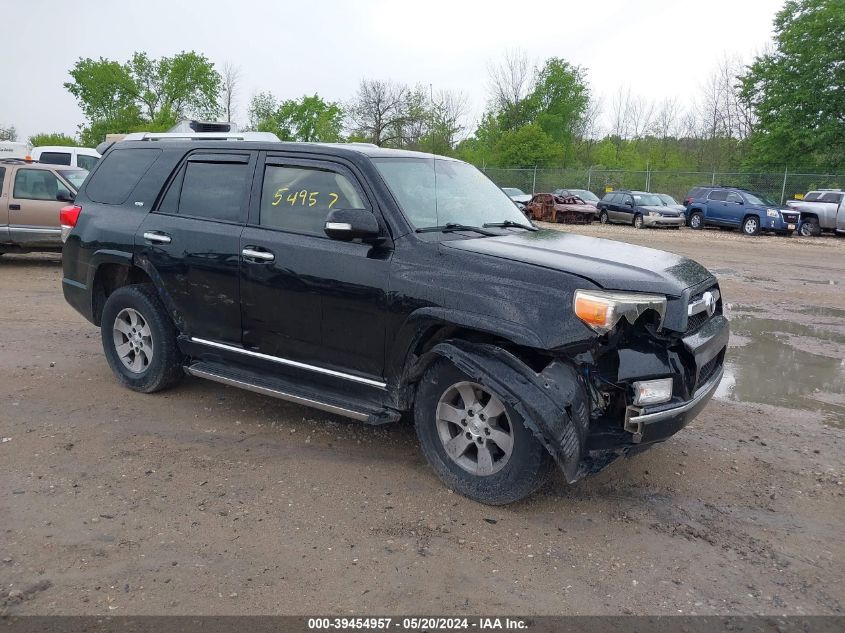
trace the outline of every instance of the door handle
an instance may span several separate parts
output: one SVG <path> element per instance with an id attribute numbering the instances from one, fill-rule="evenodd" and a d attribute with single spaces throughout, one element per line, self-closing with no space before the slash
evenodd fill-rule
<path id="1" fill-rule="evenodd" d="M 273 253 L 265 250 L 258 250 L 253 247 L 245 247 L 242 252 L 243 257 L 248 260 L 257 260 L 263 262 L 270 262 L 274 261 L 275 257 Z"/>
<path id="2" fill-rule="evenodd" d="M 21 208 L 20 204 L 9 204 L 9 210 L 20 210 Z"/>
<path id="3" fill-rule="evenodd" d="M 171 243 L 172 239 L 169 235 L 161 232 L 154 231 L 152 232 L 144 232 L 143 237 L 146 241 L 154 243 L 167 244 Z"/>

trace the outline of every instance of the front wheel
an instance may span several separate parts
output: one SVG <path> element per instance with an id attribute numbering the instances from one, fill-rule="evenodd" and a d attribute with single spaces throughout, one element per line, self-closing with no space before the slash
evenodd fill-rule
<path id="1" fill-rule="evenodd" d="M 502 505 L 522 499 L 538 489 L 548 478 L 554 462 L 548 452 L 525 426 L 520 415 L 487 387 L 477 383 L 446 360 L 438 360 L 427 370 L 420 383 L 415 404 L 415 426 L 422 450 L 429 463 L 444 483 L 461 494 L 479 502 L 494 505 Z"/>
<path id="2" fill-rule="evenodd" d="M 692 229 L 698 230 L 702 229 L 704 225 L 703 216 L 700 212 L 695 212 L 690 217 L 689 224 Z"/>
<path id="3" fill-rule="evenodd" d="M 106 300 L 101 319 L 101 335 L 105 356 L 114 374 L 122 384 L 135 391 L 150 393 L 174 386 L 183 376 L 183 358 L 176 344 L 176 330 L 152 286 L 144 284 L 119 287 Z"/>
<path id="4" fill-rule="evenodd" d="M 644 223 L 643 216 L 640 214 L 636 214 L 633 219 L 633 224 L 634 228 L 639 229 L 643 229 L 644 227 Z"/>
<path id="5" fill-rule="evenodd" d="M 742 227 L 742 231 L 744 235 L 751 236 L 758 236 L 761 230 L 759 218 L 756 216 L 748 216 L 743 220 Z"/>
<path id="6" fill-rule="evenodd" d="M 599 222 L 602 224 L 608 224 L 609 222 L 609 218 L 608 213 L 604 210 L 602 210 L 599 214 Z"/>
<path id="7" fill-rule="evenodd" d="M 809 218 L 801 222 L 798 229 L 799 234 L 804 237 L 815 237 L 821 234 L 820 226 L 818 220 L 814 218 Z"/>

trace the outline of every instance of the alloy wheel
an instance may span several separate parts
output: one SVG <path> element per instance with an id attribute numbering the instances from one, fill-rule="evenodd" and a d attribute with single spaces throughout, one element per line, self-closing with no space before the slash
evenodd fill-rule
<path id="1" fill-rule="evenodd" d="M 142 315 L 136 310 L 132 308 L 125 308 L 118 313 L 113 325 L 113 340 L 116 353 L 125 367 L 133 373 L 142 373 L 150 364 L 153 357 L 153 342 L 149 325 Z"/>
<path id="2" fill-rule="evenodd" d="M 446 389 L 437 404 L 436 417 L 437 432 L 447 456 L 460 467 L 475 476 L 488 476 L 496 473 L 506 466 L 512 454 L 514 443 L 513 426 L 501 400 L 481 385 L 470 382 L 459 382 Z"/>

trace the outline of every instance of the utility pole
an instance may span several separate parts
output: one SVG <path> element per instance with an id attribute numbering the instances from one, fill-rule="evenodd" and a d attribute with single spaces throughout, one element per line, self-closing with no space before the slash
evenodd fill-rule
<path id="1" fill-rule="evenodd" d="M 788 172 L 788 168 L 786 167 L 785 167 L 783 183 L 782 188 L 782 192 L 781 197 L 780 204 L 783 205 L 785 196 L 785 192 L 787 181 Z"/>

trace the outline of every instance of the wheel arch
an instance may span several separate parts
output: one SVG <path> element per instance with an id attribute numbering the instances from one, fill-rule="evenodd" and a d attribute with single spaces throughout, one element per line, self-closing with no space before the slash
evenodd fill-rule
<path id="1" fill-rule="evenodd" d="M 92 314 L 95 325 L 101 325 L 101 319 L 104 305 L 109 296 L 118 288 L 130 285 L 144 283 L 152 283 L 150 276 L 142 269 L 133 265 L 131 259 L 119 256 L 103 256 L 95 267 L 90 285 L 92 305 Z"/>

